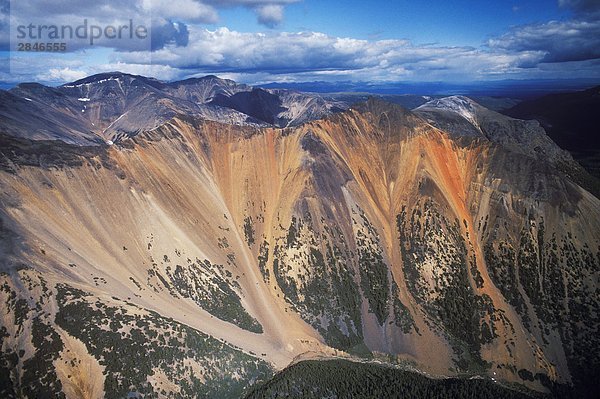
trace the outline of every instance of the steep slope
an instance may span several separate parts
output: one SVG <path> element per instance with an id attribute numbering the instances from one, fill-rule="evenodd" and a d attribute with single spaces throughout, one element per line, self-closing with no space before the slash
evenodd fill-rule
<path id="1" fill-rule="evenodd" d="M 75 99 L 69 98 L 57 90 L 36 84 L 21 85 L 10 92 L 0 90 L 0 114 L 2 123 L 0 128 L 3 134 L 37 140 L 61 140 L 71 144 L 88 145 L 98 144 L 101 140 L 90 128 L 75 109 L 78 105 Z"/>
<path id="2" fill-rule="evenodd" d="M 544 159 L 555 164 L 562 164 L 573 163 L 572 159 L 567 152 L 560 149 L 545 133 L 538 123 L 534 121 L 525 121 L 507 117 L 483 107 L 467 97 L 459 96 L 452 96 L 439 99 L 432 100 L 416 108 L 415 112 L 424 117 L 438 127 L 458 137 L 463 136 L 483 137 L 492 142 L 499 144 L 512 152 L 520 153 L 536 159 Z"/>
<path id="3" fill-rule="evenodd" d="M 450 133 L 456 137 L 482 137 L 505 148 L 511 152 L 522 154 L 535 159 L 550 163 L 568 175 L 577 183 L 597 196 L 600 196 L 600 181 L 592 176 L 575 161 L 569 152 L 562 149 L 552 141 L 538 121 L 515 119 L 487 109 L 467 97 L 459 96 L 452 96 L 430 101 L 418 107 L 414 111 L 436 126 Z"/>
<path id="4" fill-rule="evenodd" d="M 321 118 L 332 113 L 341 111 L 347 108 L 346 104 L 340 101 L 327 100 L 316 94 L 303 93 L 284 90 L 268 90 L 255 88 L 248 91 L 241 91 L 231 95 L 224 93 L 219 93 L 214 96 L 209 104 L 237 110 L 267 124 L 281 127 L 296 126 L 307 121 Z"/>
<path id="5" fill-rule="evenodd" d="M 176 114 L 170 111 L 166 97 L 163 91 L 167 86 L 158 80 L 135 75 L 130 75 L 117 72 L 96 75 L 59 87 L 62 92 L 69 96 L 77 99 L 80 105 L 81 115 L 100 136 L 107 140 L 116 140 L 115 133 L 129 134 L 138 131 L 152 129 Z M 193 112 L 192 107 L 180 101 L 179 106 L 182 111 Z M 128 122 L 123 124 L 123 119 Z"/>
<path id="6" fill-rule="evenodd" d="M 348 104 L 343 101 L 326 98 L 316 94 L 299 92 L 296 91 L 271 89 L 267 91 L 277 96 L 281 99 L 281 104 L 284 110 L 277 115 L 277 125 L 281 127 L 296 126 L 311 120 L 316 120 L 331 114 L 342 111 L 348 108 Z"/>
<path id="7" fill-rule="evenodd" d="M 277 123 L 277 116 L 285 110 L 279 97 L 262 89 L 253 89 L 249 91 L 240 92 L 230 96 L 223 94 L 218 94 L 212 99 L 211 104 L 217 105 L 222 107 L 234 109 L 238 111 L 251 116 L 257 119 L 272 125 Z"/>
<path id="8" fill-rule="evenodd" d="M 179 114 L 158 127 L 121 140 L 118 145 L 83 147 L 2 136 L 1 206 L 2 328 L 2 393 L 7 397 L 85 390 L 92 396 L 116 396 L 134 392 L 156 396 L 162 392 L 186 397 L 202 392 L 213 397 L 235 397 L 299 357 L 370 354 L 385 362 L 407 364 L 436 375 L 484 375 L 542 390 L 573 382 L 583 394 L 598 373 L 598 271 L 600 267 L 600 201 L 543 158 L 505 145 L 496 135 L 480 134 L 471 138 L 438 129 L 418 115 L 400 107 L 373 99 L 352 109 L 294 127 L 282 129 L 230 125 Z M 118 362 L 113 353 L 133 354 L 139 362 Z M 93 379 L 81 377 L 86 366 L 96 371 Z"/>
<path id="9" fill-rule="evenodd" d="M 586 90 L 577 92 L 552 94 L 525 101 L 501 112 L 512 117 L 527 120 L 533 119 L 538 120 L 554 141 L 563 148 L 569 151 L 577 161 L 581 163 L 591 174 L 600 179 L 600 150 L 599 141 L 597 137 L 599 121 L 598 109 L 600 109 L 600 85 Z"/>
<path id="10" fill-rule="evenodd" d="M 252 87 L 234 82 L 234 81 L 226 79 L 221 79 L 213 75 L 209 75 L 201 78 L 193 78 L 175 82 L 169 84 L 167 91 L 174 97 L 184 99 L 196 103 L 204 104 L 210 102 L 217 95 L 224 95 L 229 97 L 241 92 L 251 91 Z"/>

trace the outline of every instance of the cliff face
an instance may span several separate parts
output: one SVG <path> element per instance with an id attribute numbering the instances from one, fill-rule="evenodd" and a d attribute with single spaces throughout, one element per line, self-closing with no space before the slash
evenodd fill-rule
<path id="1" fill-rule="evenodd" d="M 355 108 L 291 128 L 281 129 L 231 125 L 178 115 L 159 126 L 110 146 L 81 147 L 3 136 L 0 179 L 2 268 L 0 298 L 3 304 L 1 324 L 3 396 L 36 396 L 40 392 L 114 397 L 132 392 L 235 396 L 300 356 L 304 358 L 349 353 L 358 356 L 371 352 L 385 361 L 407 363 L 431 374 L 477 373 L 543 390 L 553 382 L 584 385 L 598 374 L 598 271 L 600 267 L 600 201 L 557 170 L 552 163 L 514 151 L 483 136 L 464 137 L 438 129 L 417 114 L 375 99 Z"/>

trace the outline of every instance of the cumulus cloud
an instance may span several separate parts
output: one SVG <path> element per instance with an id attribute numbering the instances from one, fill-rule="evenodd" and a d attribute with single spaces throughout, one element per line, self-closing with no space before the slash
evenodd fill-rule
<path id="1" fill-rule="evenodd" d="M 115 28 L 112 33 L 117 32 L 118 27 L 128 25 L 131 19 L 134 29 L 141 25 L 149 31 L 152 25 L 152 15 L 149 11 L 145 10 L 142 2 L 134 0 L 125 0 L 118 4 L 109 0 L 95 0 L 91 2 L 85 2 L 81 0 L 22 0 L 10 2 L 10 35 L 14 46 L 20 41 L 35 43 L 39 41 L 53 41 L 58 40 L 66 42 L 68 52 L 78 51 L 82 49 L 104 46 L 125 51 L 150 49 L 150 39 L 147 33 L 145 38 L 133 38 L 128 35 L 129 29 L 119 38 L 108 39 L 105 35 L 96 36 L 96 32 L 101 31 L 110 26 Z M 92 46 L 90 30 L 92 26 L 96 29 Z M 52 34 L 50 28 L 55 29 Z"/>
<path id="2" fill-rule="evenodd" d="M 187 27 L 188 23 L 199 24 L 214 23 L 218 21 L 218 10 L 211 5 L 197 0 L 122 0 L 118 2 L 110 0 L 22 0 L 12 2 L 10 11 L 11 15 L 12 37 L 16 37 L 16 26 L 36 26 L 53 25 L 58 27 L 69 26 L 74 29 L 86 22 L 104 29 L 108 26 L 118 27 L 129 24 L 131 19 L 135 27 L 142 25 L 148 29 L 148 37 L 141 39 L 137 38 L 129 39 L 111 40 L 103 36 L 94 42 L 95 47 L 108 47 L 123 51 L 157 50 L 167 44 L 186 45 L 188 40 Z M 76 51 L 92 47 L 88 39 L 80 40 L 70 36 L 67 45 L 68 51 Z M 8 19 L 8 8 L 3 6 L 9 0 L 0 0 L 0 10 L 3 18 Z M 4 32 L 0 31 L 0 46 L 3 42 Z M 0 18 L 0 29 L 4 24 Z"/>
<path id="3" fill-rule="evenodd" d="M 73 36 L 68 37 L 67 51 L 71 52 L 89 48 L 108 47 L 122 52 L 152 50 L 162 49 L 166 45 L 186 46 L 189 40 L 188 26 L 218 23 L 220 9 L 235 7 L 244 7 L 256 13 L 258 22 L 269 27 L 275 27 L 282 22 L 284 15 L 284 7 L 300 0 L 121 0 L 117 3 L 113 0 L 22 0 L 16 1 L 0 0 L 0 49 L 8 50 L 12 36 L 14 43 L 17 36 L 16 27 L 34 25 L 36 29 L 42 26 L 68 26 L 75 29 L 85 22 L 104 30 L 107 26 L 119 27 L 128 24 L 131 19 L 136 26 L 141 25 L 148 28 L 149 34 L 147 38 L 138 40 L 138 38 L 113 40 L 103 36 L 95 40 L 93 47 L 88 39 L 80 40 Z M 26 37 L 32 41 L 36 39 L 49 39 L 47 30 L 44 37 Z"/>
<path id="4" fill-rule="evenodd" d="M 529 51 L 542 53 L 545 55 L 539 61 L 543 63 L 551 63 L 590 60 L 600 58 L 600 0 L 559 0 L 559 6 L 572 10 L 574 15 L 571 19 L 518 26 L 498 37 L 490 39 L 487 44 L 492 49 L 516 52 Z"/>
<path id="5" fill-rule="evenodd" d="M 20 0 L 16 3 L 24 16 L 54 23 L 71 22 L 93 14 L 92 22 L 116 23 L 128 18 L 146 18 L 151 27 L 151 41 L 144 43 L 128 43 L 118 46 L 106 41 L 99 43 L 111 49 L 109 60 L 91 61 L 83 65 L 70 64 L 66 61 L 44 56 L 33 62 L 18 53 L 11 64 L 14 74 L 29 70 L 31 78 L 26 79 L 19 75 L 19 80 L 69 81 L 69 76 L 90 74 L 107 70 L 116 70 L 152 76 L 167 80 L 212 73 L 233 77 L 246 82 L 329 80 L 398 81 L 473 80 L 561 76 L 561 70 L 568 70 L 571 78 L 576 70 L 591 76 L 600 76 L 600 19 L 597 15 L 600 0 L 560 0 L 560 6 L 569 11 L 570 19 L 518 26 L 476 48 L 464 46 L 417 45 L 405 40 L 369 40 L 333 36 L 318 32 L 284 32 L 269 30 L 257 33 L 239 32 L 227 28 L 207 29 L 204 24 L 217 22 L 219 10 L 229 7 L 244 7 L 256 14 L 259 23 L 273 28 L 283 22 L 285 7 L 299 0 L 123 0 L 117 4 L 112 0 Z M 92 57 L 105 50 L 91 50 Z M 79 51 L 71 56 L 76 58 L 84 52 Z M 0 0 L 0 9 L 8 1 Z"/>
<path id="6" fill-rule="evenodd" d="M 257 7 L 256 11 L 258 18 L 258 22 L 268 27 L 273 28 L 280 24 L 283 19 L 283 7 L 280 5 L 270 4 Z"/>
<path id="7" fill-rule="evenodd" d="M 514 29 L 498 38 L 490 39 L 488 44 L 491 48 L 517 52 L 524 51 L 536 51 L 545 54 L 539 62 L 556 62 L 579 61 L 600 58 L 600 21 L 571 20 L 567 21 L 551 21 L 547 23 L 522 26 Z"/>
<path id="8" fill-rule="evenodd" d="M 175 80 L 181 77 L 181 71 L 175 68 L 173 68 L 167 65 L 145 64 L 137 64 L 117 62 L 110 62 L 110 63 L 95 65 L 88 70 L 87 76 L 98 73 L 109 71 L 118 71 L 131 74 L 153 77 L 168 81 L 171 80 Z"/>
<path id="9" fill-rule="evenodd" d="M 112 18 L 120 14 L 134 14 L 139 12 L 140 8 L 137 1 L 131 0 L 125 0 L 117 4 L 110 0 L 96 0 L 91 2 L 82 0 L 21 0 L 12 2 L 12 13 L 16 12 L 24 17 L 26 16 L 34 19 L 45 16 L 49 20 L 57 16 L 94 15 L 97 19 Z"/>
<path id="10" fill-rule="evenodd" d="M 261 24 L 271 28 L 278 26 L 283 21 L 284 15 L 284 7 L 287 5 L 301 1 L 302 0 L 204 0 L 207 4 L 211 4 L 215 6 L 228 7 L 243 6 L 252 10 L 257 14 L 257 21 Z"/>
<path id="11" fill-rule="evenodd" d="M 217 10 L 212 6 L 196 0 L 121 0 L 117 3 L 113 0 L 95 0 L 91 2 L 87 0 L 20 0 L 17 4 L 18 9 L 26 12 L 28 16 L 35 16 L 39 15 L 50 17 L 62 15 L 73 16 L 92 16 L 99 20 L 106 20 L 155 17 L 167 19 L 177 19 L 197 23 L 215 23 L 218 19 Z"/>
<path id="12" fill-rule="evenodd" d="M 91 64 L 86 57 L 67 58 L 56 56 L 50 56 L 50 58 L 34 57 L 18 57 L 11 61 L 12 69 L 7 68 L 0 68 L 0 82 L 10 83 L 14 84 L 33 81 L 52 85 L 70 82 L 95 74 L 110 71 L 119 71 L 139 75 L 150 76 L 165 80 L 174 80 L 182 77 L 182 70 L 165 65 L 151 64 L 149 56 L 147 62 L 139 64 L 129 62 L 125 63 L 120 61 L 118 51 L 107 55 L 106 59 Z"/>
<path id="13" fill-rule="evenodd" d="M 81 70 L 74 70 L 70 68 L 51 68 L 51 69 L 38 75 L 36 81 L 64 82 L 68 82 L 77 80 L 86 77 L 86 73 Z"/>
<path id="14" fill-rule="evenodd" d="M 144 12 L 153 14 L 154 19 L 158 17 L 163 19 L 184 21 L 192 23 L 214 23 L 218 21 L 218 15 L 217 11 L 213 6 L 194 0 L 142 0 L 141 5 Z"/>
<path id="15" fill-rule="evenodd" d="M 189 42 L 189 34 L 188 27 L 185 23 L 179 22 L 174 22 L 162 19 L 154 19 L 151 32 L 151 50 L 155 51 L 163 48 L 167 45 L 174 45 L 178 47 L 187 46 Z"/>
<path id="16" fill-rule="evenodd" d="M 58 17 L 72 17 L 83 16 L 92 17 L 97 20 L 116 20 L 120 19 L 156 17 L 169 20 L 175 20 L 190 23 L 212 24 L 218 22 L 218 9 L 237 7 L 245 7 L 256 12 L 259 22 L 268 26 L 274 26 L 282 21 L 284 7 L 301 0 L 121 0 L 117 2 L 113 0 L 21 0 L 13 2 L 13 7 L 20 14 L 30 19 L 45 18 L 46 20 Z"/>
<path id="17" fill-rule="evenodd" d="M 295 76 L 302 79 L 318 77 L 333 79 L 358 79 L 388 81 L 403 79 L 440 79 L 462 75 L 475 79 L 493 75 L 508 74 L 530 65 L 535 65 L 544 54 L 537 52 L 524 51 L 515 54 L 503 51 L 492 52 L 468 47 L 416 46 L 405 40 L 366 40 L 336 37 L 317 32 L 242 33 L 223 28 L 212 30 L 190 26 L 190 39 L 187 47 L 168 46 L 152 53 L 151 61 L 144 52 L 123 53 L 122 62 L 139 64 L 147 62 L 179 68 L 183 71 L 199 70 L 214 73 L 236 73 L 253 74 L 264 73 L 274 76 Z"/>
<path id="18" fill-rule="evenodd" d="M 9 28 L 9 0 L 0 0 L 0 48 L 8 49 L 11 34 L 15 38 L 15 27 L 33 24 L 37 26 L 48 25 L 77 27 L 87 20 L 88 24 L 102 27 L 127 25 L 130 19 L 137 25 L 147 26 L 150 34 L 146 40 L 112 40 L 102 37 L 94 42 L 96 47 L 110 47 L 124 52 L 162 49 L 166 45 L 186 46 L 189 40 L 188 25 L 216 24 L 219 19 L 218 10 L 234 7 L 244 7 L 256 13 L 258 22 L 271 28 L 278 26 L 284 19 L 284 7 L 301 0 L 121 0 L 117 3 L 113 0 L 21 0 L 12 2 L 12 33 Z M 91 47 L 89 41 L 70 38 L 67 51 L 76 51 Z"/>

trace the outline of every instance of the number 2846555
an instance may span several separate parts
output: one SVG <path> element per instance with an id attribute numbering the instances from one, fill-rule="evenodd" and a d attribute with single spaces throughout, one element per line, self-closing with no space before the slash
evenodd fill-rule
<path id="1" fill-rule="evenodd" d="M 37 42 L 18 42 L 17 45 L 17 51 L 40 52 L 63 52 L 67 51 L 67 43 L 61 43 L 55 42 L 51 43 Z"/>

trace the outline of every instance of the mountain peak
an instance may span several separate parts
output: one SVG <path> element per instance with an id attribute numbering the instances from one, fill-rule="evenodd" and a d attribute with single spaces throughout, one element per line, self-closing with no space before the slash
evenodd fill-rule
<path id="1" fill-rule="evenodd" d="M 403 107 L 403 106 L 386 101 L 379 97 L 375 96 L 371 96 L 364 102 L 354 105 L 352 108 L 361 113 L 370 113 L 375 115 L 379 115 L 383 113 L 395 112 L 404 115 L 411 114 L 411 111 Z"/>
<path id="2" fill-rule="evenodd" d="M 155 128 L 179 113 L 238 125 L 269 125 L 283 127 L 298 125 L 309 120 L 319 119 L 331 113 L 345 109 L 347 105 L 339 101 L 325 100 L 316 94 L 292 92 L 284 90 L 273 91 L 241 84 L 212 75 L 176 82 L 166 83 L 152 78 L 115 71 L 93 75 L 55 88 L 35 83 L 23 83 L 9 92 L 26 102 L 19 112 L 11 105 L 15 101 L 4 101 L 0 106 L 0 114 L 14 119 L 15 126 L 9 130 L 18 136 L 42 139 L 55 139 L 82 144 L 97 140 L 117 142 L 123 138 L 132 136 L 141 131 Z M 44 108 L 37 110 L 27 117 L 22 116 L 35 102 Z M 28 125 L 25 119 L 32 119 Z"/>
<path id="3" fill-rule="evenodd" d="M 444 110 L 458 114 L 474 125 L 477 125 L 477 114 L 483 107 L 471 99 L 465 96 L 456 95 L 432 100 L 414 109 L 419 111 L 436 110 Z"/>
<path id="4" fill-rule="evenodd" d="M 195 84 L 210 83 L 221 85 L 249 87 L 243 84 L 240 84 L 232 80 L 228 79 L 221 78 L 215 75 L 208 75 L 200 77 L 195 77 L 184 79 L 185 80 L 174 81 L 170 83 L 173 86 L 191 85 Z"/>
<path id="5" fill-rule="evenodd" d="M 152 86 L 160 85 L 164 85 L 164 83 L 155 78 L 138 75 L 130 74 L 118 71 L 114 71 L 112 72 L 100 73 L 83 78 L 73 82 L 62 85 L 61 87 L 71 88 L 89 84 L 94 84 L 103 83 L 109 81 L 117 81 L 122 82 L 127 81 L 140 80 Z"/>
<path id="6" fill-rule="evenodd" d="M 349 109 L 350 112 L 341 113 L 351 118 L 362 118 L 369 124 L 376 127 L 375 131 L 379 135 L 389 137 L 399 135 L 406 137 L 413 133 L 418 125 L 425 125 L 425 121 L 418 115 L 400 105 L 388 102 L 378 97 L 373 96 L 366 101 L 361 103 L 355 104 Z"/>

